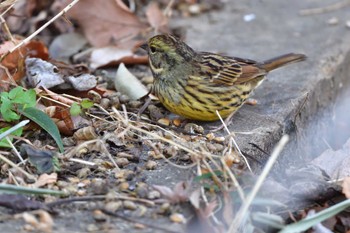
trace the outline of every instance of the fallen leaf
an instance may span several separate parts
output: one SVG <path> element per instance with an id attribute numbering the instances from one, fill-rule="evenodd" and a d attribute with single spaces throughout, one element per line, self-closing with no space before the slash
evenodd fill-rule
<path id="1" fill-rule="evenodd" d="M 90 66 L 92 69 L 96 69 L 101 67 L 110 66 L 116 65 L 121 63 L 130 64 L 147 64 L 148 62 L 148 56 L 146 55 L 142 56 L 133 54 L 132 50 L 130 49 L 122 49 L 118 47 L 114 46 L 107 46 L 109 47 L 98 48 L 94 49 L 91 54 L 90 59 Z"/>
<path id="2" fill-rule="evenodd" d="M 53 173 L 49 174 L 43 173 L 45 174 L 40 175 L 37 181 L 33 184 L 32 183 L 32 187 L 38 188 L 41 187 L 45 186 L 47 184 L 51 184 L 57 182 L 57 173 Z"/>
<path id="3" fill-rule="evenodd" d="M 64 83 L 63 75 L 62 75 L 58 72 L 58 68 L 52 64 L 48 62 L 38 58 L 29 58 L 29 57 L 25 60 L 26 70 L 26 75 L 31 87 L 35 87 L 40 86 L 47 88 L 51 88 Z"/>
<path id="4" fill-rule="evenodd" d="M 68 58 L 75 54 L 84 47 L 87 43 L 87 41 L 84 36 L 78 33 L 72 32 L 74 33 L 69 33 L 58 35 L 52 42 L 49 47 L 49 51 L 51 58 L 55 59 L 59 59 L 61 60 L 63 59 L 68 60 Z"/>
<path id="5" fill-rule="evenodd" d="M 27 144 L 22 144 L 21 147 L 21 153 L 23 157 L 24 155 L 28 156 L 29 162 L 37 169 L 38 173 L 39 174 L 48 173 L 59 170 L 59 166 L 57 156 L 54 152 L 41 150 L 35 148 Z"/>
<path id="6" fill-rule="evenodd" d="M 123 63 L 121 64 L 120 64 L 116 74 L 116 76 L 114 80 L 114 85 L 116 89 L 117 90 L 123 94 L 124 94 L 130 97 L 130 99 L 136 100 L 148 94 L 149 91 L 147 89 L 141 82 L 140 80 L 139 80 L 128 70 L 127 69 Z"/>
<path id="7" fill-rule="evenodd" d="M 162 32 L 163 33 L 169 33 L 168 24 L 168 19 L 159 8 L 158 2 L 152 1 L 147 8 L 146 13 L 146 14 L 148 21 L 153 28 L 154 28 L 156 33 Z"/>
<path id="8" fill-rule="evenodd" d="M 104 0 L 103 3 L 101 1 L 89 0 L 84 0 L 76 4 L 67 14 L 68 17 L 76 20 L 81 27 L 86 37 L 91 44 L 96 47 L 102 47 L 111 45 L 115 45 L 121 48 L 127 49 L 134 48 L 136 44 L 140 41 L 137 37 L 139 36 L 142 31 L 146 29 L 147 25 L 141 22 L 139 18 L 131 12 L 122 7 L 120 1 L 119 3 L 114 0 Z M 67 5 L 71 0 L 66 0 Z"/>
<path id="9" fill-rule="evenodd" d="M 174 203 L 179 203 L 188 201 L 190 196 L 189 191 L 189 186 L 187 182 L 180 182 L 176 184 L 173 190 L 166 186 L 157 185 L 153 185 L 153 187 L 157 190 L 167 199 L 171 202 Z"/>
<path id="10" fill-rule="evenodd" d="M 25 75 L 25 61 L 26 57 L 31 57 L 40 58 L 44 60 L 47 60 L 49 56 L 47 47 L 43 43 L 39 41 L 31 41 L 11 53 L 7 53 L 16 45 L 11 41 L 7 41 L 0 45 L 0 56 L 4 56 L 2 58 L 0 70 L 0 91 L 8 91 L 9 83 L 13 82 L 19 82 Z M 20 42 L 18 38 L 15 42 L 16 44 Z"/>

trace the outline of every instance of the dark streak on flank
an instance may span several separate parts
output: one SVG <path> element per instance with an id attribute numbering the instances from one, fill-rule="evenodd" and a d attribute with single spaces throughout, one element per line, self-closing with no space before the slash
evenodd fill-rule
<path id="1" fill-rule="evenodd" d="M 195 100 L 204 105 L 206 105 L 206 102 L 199 98 L 201 97 L 198 96 L 194 93 L 190 91 L 191 89 L 192 88 L 187 88 L 186 90 L 187 94 L 194 98 Z"/>
<path id="2" fill-rule="evenodd" d="M 193 107 L 191 102 L 189 100 L 186 95 L 183 95 L 183 99 L 187 102 L 190 107 L 191 105 L 191 109 L 196 111 L 203 112 L 203 111 L 197 108 Z"/>

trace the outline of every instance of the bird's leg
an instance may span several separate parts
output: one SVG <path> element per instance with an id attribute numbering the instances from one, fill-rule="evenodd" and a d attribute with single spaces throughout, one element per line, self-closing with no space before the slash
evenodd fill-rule
<path id="1" fill-rule="evenodd" d="M 150 96 L 148 94 L 147 96 L 144 104 L 139 110 L 137 116 L 137 120 L 138 122 L 141 118 L 141 115 L 146 109 L 148 107 L 152 100 Z"/>

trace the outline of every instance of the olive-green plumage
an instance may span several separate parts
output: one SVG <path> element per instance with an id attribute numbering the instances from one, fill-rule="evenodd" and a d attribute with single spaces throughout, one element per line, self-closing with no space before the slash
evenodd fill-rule
<path id="1" fill-rule="evenodd" d="M 252 60 L 226 56 L 205 52 L 196 52 L 183 42 L 170 35 L 158 35 L 149 39 L 147 49 L 149 56 L 149 64 L 154 77 L 154 92 L 164 106 L 170 111 L 181 116 L 191 119 L 205 121 L 211 121 L 219 119 L 216 112 L 217 110 L 223 118 L 238 110 L 249 96 L 253 89 L 259 85 L 267 73 L 272 70 L 288 64 L 304 60 L 306 56 L 302 54 L 287 54 L 262 62 L 257 62 Z"/>

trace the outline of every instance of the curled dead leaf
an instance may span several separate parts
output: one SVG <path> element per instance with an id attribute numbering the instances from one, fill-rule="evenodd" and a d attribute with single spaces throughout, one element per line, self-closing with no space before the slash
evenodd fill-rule
<path id="1" fill-rule="evenodd" d="M 129 99 L 135 100 L 140 98 L 148 94 L 148 91 L 146 87 L 142 84 L 140 80 L 135 77 L 125 66 L 124 63 L 120 64 L 116 74 L 116 76 L 114 80 L 115 89 L 124 94 L 131 98 Z"/>
<path id="2" fill-rule="evenodd" d="M 96 139 L 98 136 L 95 131 L 95 130 L 92 126 L 88 126 L 80 129 L 75 132 L 73 136 L 76 140 L 89 140 Z"/>

